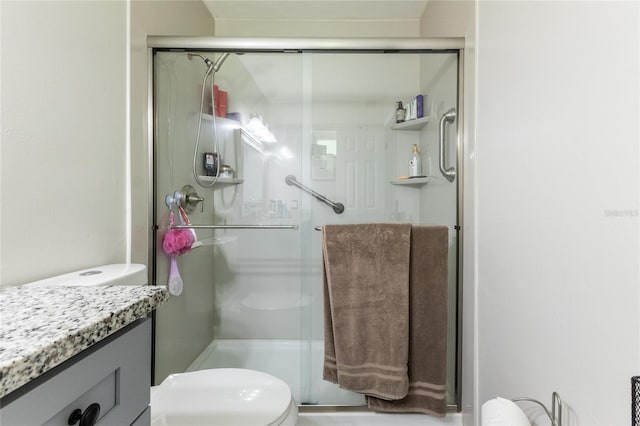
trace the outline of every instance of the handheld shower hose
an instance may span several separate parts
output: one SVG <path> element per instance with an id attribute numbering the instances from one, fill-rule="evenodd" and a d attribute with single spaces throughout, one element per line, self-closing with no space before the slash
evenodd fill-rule
<path id="1" fill-rule="evenodd" d="M 215 74 L 220 68 L 229 55 L 226 51 L 214 63 L 208 58 L 200 54 L 190 53 L 187 54 L 190 60 L 195 56 L 201 57 L 207 66 L 202 85 L 199 117 L 196 137 L 193 155 L 192 168 L 193 177 L 199 186 L 207 188 L 214 186 L 218 182 L 220 171 L 220 157 L 218 154 L 218 163 L 216 169 L 216 173 L 213 181 L 207 184 L 201 181 L 197 173 L 197 157 L 199 145 L 202 121 L 205 90 L 207 78 L 211 75 L 212 106 L 215 105 L 214 92 L 214 82 Z M 214 151 L 219 154 L 218 138 L 217 134 L 216 115 L 213 110 Z"/>

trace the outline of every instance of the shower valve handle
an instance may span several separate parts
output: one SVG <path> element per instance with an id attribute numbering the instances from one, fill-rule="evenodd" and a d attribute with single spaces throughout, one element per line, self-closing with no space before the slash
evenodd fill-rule
<path id="1" fill-rule="evenodd" d="M 185 211 L 187 214 L 191 214 L 195 209 L 198 203 L 202 203 L 201 208 L 203 213 L 204 209 L 204 198 L 199 196 L 195 190 L 191 185 L 185 185 L 181 191 L 176 191 L 174 198 Z"/>
<path id="2" fill-rule="evenodd" d="M 205 199 L 203 197 L 195 196 L 189 196 L 189 194 L 186 198 L 186 204 L 190 206 L 192 206 L 192 210 L 194 210 L 197 205 L 197 203 L 201 202 L 201 209 L 201 213 L 204 213 L 204 203 L 202 203 Z"/>

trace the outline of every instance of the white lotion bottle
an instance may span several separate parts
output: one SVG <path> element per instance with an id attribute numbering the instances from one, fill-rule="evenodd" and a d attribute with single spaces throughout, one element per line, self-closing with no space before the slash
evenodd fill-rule
<path id="1" fill-rule="evenodd" d="M 417 144 L 413 144 L 413 147 L 409 162 L 409 177 L 413 177 L 422 176 L 422 162 L 421 156 Z"/>

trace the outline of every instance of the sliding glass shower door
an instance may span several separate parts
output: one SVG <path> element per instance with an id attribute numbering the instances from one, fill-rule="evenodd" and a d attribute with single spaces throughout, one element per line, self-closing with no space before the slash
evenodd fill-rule
<path id="1" fill-rule="evenodd" d="M 190 223 L 207 227 L 194 230 L 201 245 L 176 258 L 185 289 L 160 308 L 156 315 L 155 352 L 155 380 L 157 384 L 171 373 L 221 367 L 253 368 L 280 377 L 289 384 L 299 404 L 362 405 L 364 398 L 322 380 L 323 345 L 321 224 L 399 222 L 446 225 L 450 228 L 448 402 L 455 402 L 457 263 L 457 180 L 450 182 L 439 173 L 440 116 L 458 105 L 458 55 L 457 51 L 394 53 L 366 52 L 267 52 L 247 51 L 222 57 L 221 52 L 156 50 L 154 54 L 155 284 L 168 282 L 170 259 L 161 249 L 173 209 L 176 224 L 180 219 L 177 208 L 181 199 L 188 201 Z M 410 106 L 420 94 L 422 98 L 421 115 L 400 124 L 396 123 L 396 101 Z M 443 142 L 449 167 L 456 166 L 456 126 L 447 124 Z M 415 144 L 421 153 L 423 178 L 408 179 L 410 155 Z M 219 63 L 219 70 L 213 73 L 215 89 L 208 76 L 203 93 L 202 84 L 208 68 L 202 56 Z"/>

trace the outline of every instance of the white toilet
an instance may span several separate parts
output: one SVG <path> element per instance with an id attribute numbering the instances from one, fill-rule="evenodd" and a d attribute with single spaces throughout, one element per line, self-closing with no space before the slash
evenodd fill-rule
<path id="1" fill-rule="evenodd" d="M 147 270 L 145 265 L 139 264 L 110 264 L 90 268 L 52 277 L 38 281 L 32 282 L 24 285 L 36 287 L 53 286 L 76 286 L 83 287 L 113 285 L 145 285 L 147 282 Z"/>
<path id="2" fill-rule="evenodd" d="M 218 368 L 170 375 L 159 385 L 151 388 L 151 426 L 190 426 L 194 425 L 221 426 L 293 426 L 297 423 L 298 410 L 288 385 L 283 381 L 273 376 L 255 370 L 228 368 Z"/>

